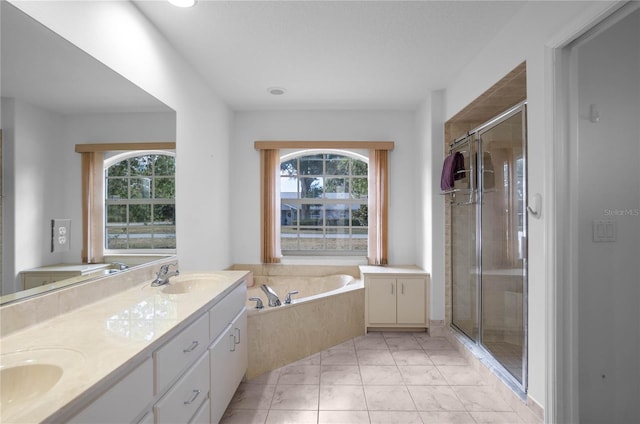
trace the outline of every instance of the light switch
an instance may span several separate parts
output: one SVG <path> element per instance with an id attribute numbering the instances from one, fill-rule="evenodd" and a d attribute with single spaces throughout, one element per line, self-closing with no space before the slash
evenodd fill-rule
<path id="1" fill-rule="evenodd" d="M 615 242 L 617 239 L 617 230 L 616 221 L 612 220 L 593 220 L 593 242 Z"/>
<path id="2" fill-rule="evenodd" d="M 70 219 L 51 219 L 51 252 L 60 252 L 69 251 L 70 247 Z"/>

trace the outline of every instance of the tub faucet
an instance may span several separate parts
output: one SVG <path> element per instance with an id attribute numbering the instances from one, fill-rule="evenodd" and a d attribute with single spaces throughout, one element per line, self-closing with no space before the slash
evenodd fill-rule
<path id="1" fill-rule="evenodd" d="M 156 278 L 151 284 L 152 287 L 156 287 L 168 284 L 170 277 L 179 275 L 179 271 L 177 268 L 177 263 L 172 264 L 166 264 L 161 266 Z M 175 271 L 169 272 L 169 268 L 173 266 L 177 269 L 173 270 Z"/>
<path id="2" fill-rule="evenodd" d="M 267 295 L 269 307 L 273 307 L 282 305 L 281 304 L 281 302 L 274 290 L 265 284 L 261 284 L 261 288 L 266 295 Z"/>

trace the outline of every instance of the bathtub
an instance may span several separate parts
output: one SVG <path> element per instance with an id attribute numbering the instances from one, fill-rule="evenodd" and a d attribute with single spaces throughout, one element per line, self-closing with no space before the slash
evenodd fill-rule
<path id="1" fill-rule="evenodd" d="M 272 266 L 263 265 L 252 268 L 234 266 L 233 269 L 250 269 L 253 273 L 253 278 L 248 283 L 247 307 L 248 311 L 249 367 L 247 373 L 249 379 L 319 352 L 340 343 L 365 333 L 364 316 L 364 285 L 360 279 L 358 270 L 312 266 L 307 269 L 299 266 L 276 265 Z M 269 307 L 266 296 L 260 288 L 261 284 L 266 284 L 276 292 L 283 305 L 278 307 Z M 264 304 L 264 309 L 255 309 L 256 301 L 248 301 L 249 297 L 260 297 Z M 284 301 L 287 293 L 296 290 L 300 293 L 292 296 L 292 303 L 285 306 Z"/>
<path id="2" fill-rule="evenodd" d="M 268 306 L 267 297 L 260 287 L 262 284 L 266 284 L 277 293 L 284 307 L 284 301 L 287 294 L 294 291 L 298 291 L 300 293 L 292 295 L 292 301 L 291 306 L 297 304 L 328 296 L 333 296 L 357 287 L 359 282 L 353 276 L 345 274 L 335 274 L 337 275 L 317 276 L 254 276 L 252 286 L 248 287 L 247 292 L 247 307 L 249 311 L 262 312 L 274 311 L 277 310 Z M 255 310 L 256 302 L 248 300 L 250 298 L 261 298 L 265 307 L 261 310 Z"/>

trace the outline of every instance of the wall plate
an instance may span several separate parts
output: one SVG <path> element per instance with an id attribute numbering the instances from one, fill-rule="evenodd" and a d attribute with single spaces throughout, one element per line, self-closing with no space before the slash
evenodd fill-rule
<path id="1" fill-rule="evenodd" d="M 64 252 L 70 250 L 70 227 L 71 219 L 51 219 L 51 252 Z"/>

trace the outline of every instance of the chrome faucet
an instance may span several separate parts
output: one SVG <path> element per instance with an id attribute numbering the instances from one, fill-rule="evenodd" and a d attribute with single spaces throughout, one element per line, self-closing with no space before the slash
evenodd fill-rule
<path id="1" fill-rule="evenodd" d="M 159 272 L 158 272 L 155 280 L 151 284 L 152 287 L 156 287 L 168 284 L 170 277 L 179 275 L 179 271 L 177 268 L 177 263 L 172 264 L 166 264 L 161 266 Z M 169 268 L 173 265 L 176 269 L 169 273 Z"/>
<path id="2" fill-rule="evenodd" d="M 270 287 L 262 283 L 261 287 L 262 291 L 267 295 L 269 308 L 270 307 L 280 306 L 281 302 L 274 290 L 270 288 Z"/>

